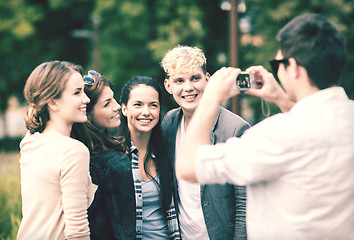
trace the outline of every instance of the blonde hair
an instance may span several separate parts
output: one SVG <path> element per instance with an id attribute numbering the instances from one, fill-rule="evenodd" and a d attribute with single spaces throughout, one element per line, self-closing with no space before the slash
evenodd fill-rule
<path id="1" fill-rule="evenodd" d="M 207 73 L 206 64 L 206 58 L 202 50 L 197 47 L 183 46 L 178 45 L 178 46 L 167 52 L 161 62 L 161 65 L 165 72 L 167 78 L 172 74 L 186 73 L 190 73 L 194 72 L 201 67 L 205 75 Z"/>
<path id="2" fill-rule="evenodd" d="M 53 99 L 59 99 L 63 91 L 68 80 L 75 71 L 80 73 L 82 75 L 83 71 L 81 66 L 65 61 L 52 61 L 50 62 L 46 62 L 41 64 L 35 68 L 27 79 L 24 89 L 24 95 L 29 105 L 27 110 L 27 114 L 25 118 L 26 127 L 32 134 L 35 132 L 41 132 L 45 129 L 46 125 L 50 118 L 47 103 Z"/>

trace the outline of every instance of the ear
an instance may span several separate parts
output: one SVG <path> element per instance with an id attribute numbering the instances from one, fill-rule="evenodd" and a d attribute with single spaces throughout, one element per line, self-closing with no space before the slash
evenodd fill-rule
<path id="1" fill-rule="evenodd" d="M 55 99 L 51 99 L 48 103 L 48 105 L 47 103 L 49 109 L 55 111 L 56 111 L 60 108 L 59 107 Z"/>
<path id="2" fill-rule="evenodd" d="M 210 73 L 207 72 L 205 75 L 206 77 L 206 81 L 208 82 L 210 78 Z"/>
<path id="3" fill-rule="evenodd" d="M 297 64 L 296 60 L 293 58 L 289 58 L 289 66 L 287 67 L 291 77 L 294 79 L 298 79 L 300 75 L 300 68 L 301 66 Z"/>
<path id="4" fill-rule="evenodd" d="M 166 90 L 169 94 L 172 94 L 171 86 L 170 81 L 169 79 L 165 79 L 164 81 L 164 85 Z"/>
<path id="5" fill-rule="evenodd" d="M 125 104 L 121 104 L 121 107 L 122 115 L 126 117 L 127 115 L 127 108 Z"/>

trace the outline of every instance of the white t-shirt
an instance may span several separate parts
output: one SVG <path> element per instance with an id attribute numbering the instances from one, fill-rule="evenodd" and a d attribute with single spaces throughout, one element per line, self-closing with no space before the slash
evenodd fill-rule
<path id="1" fill-rule="evenodd" d="M 181 235 L 182 239 L 189 240 L 187 239 L 193 240 L 198 239 L 200 240 L 209 239 L 203 213 L 202 210 L 200 192 L 200 185 L 196 183 L 192 183 L 185 181 L 182 179 L 178 179 L 178 192 L 180 201 L 179 206 L 179 216 Z M 183 116 L 180 124 L 177 131 L 176 138 L 176 146 L 175 153 L 177 158 L 179 151 L 181 143 L 185 134 L 184 121 L 184 116 Z"/>
<path id="2" fill-rule="evenodd" d="M 224 144 L 199 146 L 196 156 L 196 175 L 199 183 L 203 184 L 218 183 L 222 184 L 226 182 L 241 185 L 247 184 L 247 210 L 246 214 L 248 239 L 297 239 L 302 240 L 319 239 L 354 239 L 354 101 L 349 100 L 342 87 L 333 87 L 318 92 L 299 101 L 289 112 L 278 114 L 263 121 L 246 131 L 242 138 L 231 138 Z"/>

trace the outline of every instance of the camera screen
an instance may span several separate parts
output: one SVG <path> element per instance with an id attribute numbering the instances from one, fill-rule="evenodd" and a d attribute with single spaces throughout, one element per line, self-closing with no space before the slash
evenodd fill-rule
<path id="1" fill-rule="evenodd" d="M 250 78 L 249 74 L 241 74 L 243 73 L 239 74 L 237 79 L 236 82 L 236 87 L 239 89 L 246 88 L 250 88 L 251 86 Z"/>

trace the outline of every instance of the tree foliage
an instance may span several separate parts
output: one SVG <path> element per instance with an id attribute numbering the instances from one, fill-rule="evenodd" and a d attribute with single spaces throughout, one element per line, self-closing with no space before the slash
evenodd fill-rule
<path id="1" fill-rule="evenodd" d="M 22 90 L 26 79 L 33 68 L 42 62 L 56 59 L 72 61 L 83 65 L 85 69 L 96 68 L 115 83 L 117 98 L 123 84 L 133 76 L 140 75 L 148 75 L 162 83 L 164 76 L 159 63 L 166 51 L 178 45 L 195 45 L 201 47 L 206 53 L 210 73 L 229 63 L 229 12 L 221 10 L 220 5 L 223 0 L 134 0 L 11 0 L 0 0 L 0 72 L 0 110 L 5 110 L 8 96 L 13 95 L 22 96 Z M 250 29 L 246 31 L 241 28 L 239 39 L 239 67 L 244 69 L 252 65 L 263 65 L 269 69 L 268 60 L 274 57 L 278 47 L 275 36 L 281 27 L 296 16 L 311 12 L 321 13 L 330 19 L 346 37 L 348 45 L 348 65 L 343 84 L 350 97 L 354 99 L 354 69 L 349 67 L 354 64 L 354 34 L 351 28 L 354 17 L 353 0 L 290 0 L 286 1 L 274 0 L 239 0 L 238 2 L 246 4 L 246 12 L 239 12 L 239 21 L 250 25 Z M 79 28 L 89 33 L 79 38 L 72 33 Z M 172 107 L 173 101 L 168 98 L 167 105 Z"/>

